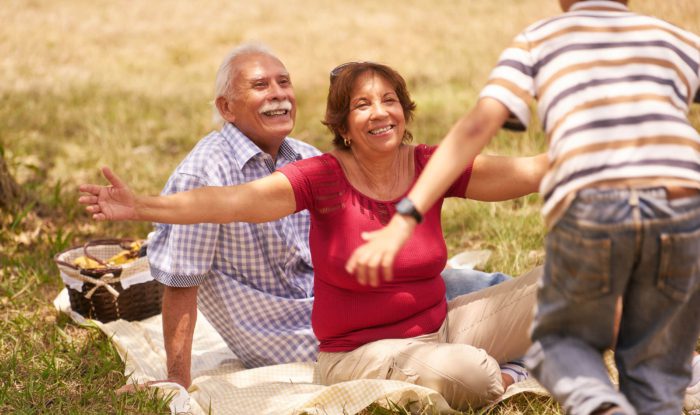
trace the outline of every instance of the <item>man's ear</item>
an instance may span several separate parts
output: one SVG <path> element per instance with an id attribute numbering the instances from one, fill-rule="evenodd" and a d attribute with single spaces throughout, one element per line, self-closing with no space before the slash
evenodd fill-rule
<path id="1" fill-rule="evenodd" d="M 220 96 L 215 99 L 215 104 L 219 112 L 223 119 L 229 122 L 233 123 L 235 120 L 235 116 L 230 109 L 230 101 L 223 97 L 224 96 Z"/>

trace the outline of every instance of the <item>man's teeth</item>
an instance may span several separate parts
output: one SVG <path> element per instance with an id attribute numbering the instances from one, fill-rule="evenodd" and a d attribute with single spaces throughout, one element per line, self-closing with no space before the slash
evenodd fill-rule
<path id="1" fill-rule="evenodd" d="M 386 126 L 386 127 L 370 130 L 371 135 L 372 134 L 381 134 L 388 131 L 392 129 L 392 126 Z"/>
<path id="2" fill-rule="evenodd" d="M 282 109 L 278 110 L 266 111 L 263 113 L 268 116 L 272 116 L 288 114 L 286 113 L 289 111 Z"/>

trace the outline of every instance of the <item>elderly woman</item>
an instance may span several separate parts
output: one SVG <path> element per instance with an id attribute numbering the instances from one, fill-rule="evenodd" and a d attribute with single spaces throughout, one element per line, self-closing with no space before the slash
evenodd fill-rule
<path id="1" fill-rule="evenodd" d="M 405 128 L 415 108 L 402 77 L 394 70 L 382 64 L 363 62 L 344 64 L 332 70 L 325 123 L 333 133 L 335 149 L 327 154 L 289 164 L 268 177 L 238 186 L 203 188 L 167 196 L 146 197 L 134 195 L 108 168 L 103 171 L 112 186 L 83 185 L 80 190 L 89 194 L 79 198 L 96 220 L 136 220 L 184 224 L 203 222 L 227 223 L 232 221 L 267 222 L 307 208 L 311 215 L 310 245 L 315 275 L 315 299 L 311 325 L 321 344 L 317 363 L 323 384 L 363 378 L 401 379 L 439 391 L 456 410 L 485 405 L 500 396 L 511 379 L 501 375 L 500 364 L 523 355 L 529 345 L 527 334 L 535 301 L 536 272 L 475 293 L 459 297 L 447 304 L 441 272 L 446 264 L 447 250 L 440 226 L 440 202 L 424 215 L 422 222 L 396 259 L 390 281 L 354 277 L 344 267 L 349 256 L 363 242 L 362 233 L 381 228 L 401 206 L 394 206 L 410 190 L 435 148 L 409 144 L 413 135 Z M 452 185 L 444 196 L 490 201 L 509 199 L 536 191 L 546 161 L 544 156 L 525 158 L 479 156 Z"/>

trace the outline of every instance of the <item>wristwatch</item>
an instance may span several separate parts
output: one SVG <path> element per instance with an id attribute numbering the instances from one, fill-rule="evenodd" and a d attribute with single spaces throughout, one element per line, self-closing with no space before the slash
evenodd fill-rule
<path id="1" fill-rule="evenodd" d="M 421 223 L 423 218 L 422 214 L 418 211 L 412 201 L 406 197 L 404 197 L 395 205 L 396 211 L 399 214 L 403 216 L 409 216 L 415 219 L 417 223 Z"/>

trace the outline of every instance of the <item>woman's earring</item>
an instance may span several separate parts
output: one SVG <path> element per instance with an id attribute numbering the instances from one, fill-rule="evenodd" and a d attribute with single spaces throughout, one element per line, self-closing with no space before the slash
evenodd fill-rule
<path id="1" fill-rule="evenodd" d="M 351 145 L 351 139 L 350 141 L 347 137 L 343 137 L 343 141 L 345 146 L 349 148 Z"/>

